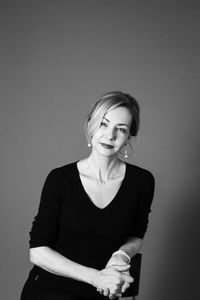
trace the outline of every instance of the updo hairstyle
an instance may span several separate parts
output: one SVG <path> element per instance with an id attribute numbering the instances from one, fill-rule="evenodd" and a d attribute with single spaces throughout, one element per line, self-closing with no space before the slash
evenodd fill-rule
<path id="1" fill-rule="evenodd" d="M 130 130 L 130 136 L 136 136 L 138 132 L 139 128 L 139 121 L 140 110 L 139 106 L 137 102 L 131 95 L 118 91 L 114 91 L 105 94 L 100 97 L 93 105 L 91 109 L 87 115 L 84 126 L 85 134 L 88 141 L 89 142 L 90 142 L 92 137 L 96 131 L 99 127 L 105 114 L 110 111 L 118 107 L 125 107 L 130 111 L 132 118 L 132 120 Z"/>

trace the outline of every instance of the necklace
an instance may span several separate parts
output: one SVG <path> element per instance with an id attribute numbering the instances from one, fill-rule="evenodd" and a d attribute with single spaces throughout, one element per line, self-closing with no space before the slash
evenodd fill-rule
<path id="1" fill-rule="evenodd" d="M 97 179 L 98 184 L 102 186 L 105 186 L 108 182 L 109 181 L 116 178 L 116 176 L 110 176 L 110 177 L 105 180 L 104 179 L 103 181 L 101 177 Z M 119 166 L 117 170 L 118 172 L 119 168 Z M 116 175 L 116 173 L 114 174 Z"/>
<path id="2" fill-rule="evenodd" d="M 97 180 L 98 182 L 98 184 L 102 185 L 106 185 L 106 183 L 107 183 L 109 179 L 105 180 L 99 179 L 101 180 Z"/>

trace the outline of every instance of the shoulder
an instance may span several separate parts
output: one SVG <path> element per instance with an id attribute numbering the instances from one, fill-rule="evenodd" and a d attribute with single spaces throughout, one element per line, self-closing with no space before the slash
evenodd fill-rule
<path id="1" fill-rule="evenodd" d="M 73 161 L 75 162 L 71 162 L 71 163 L 60 166 L 57 167 L 51 170 L 51 172 L 59 174 L 62 174 L 70 172 L 74 170 L 75 170 L 77 163 L 77 161 Z"/>
<path id="2" fill-rule="evenodd" d="M 76 166 L 77 162 L 74 162 L 60 166 L 57 167 L 50 170 L 47 176 L 47 179 L 54 181 L 61 182 L 64 180 L 71 178 L 76 171 Z"/>
<path id="3" fill-rule="evenodd" d="M 136 178 L 141 182 L 149 182 L 154 184 L 155 183 L 155 179 L 154 176 L 151 171 L 148 170 L 138 166 L 132 164 L 126 163 L 127 165 L 128 173 L 130 178 Z"/>

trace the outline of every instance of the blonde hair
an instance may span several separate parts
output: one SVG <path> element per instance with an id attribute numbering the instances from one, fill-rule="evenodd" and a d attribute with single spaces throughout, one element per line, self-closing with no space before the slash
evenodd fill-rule
<path id="1" fill-rule="evenodd" d="M 95 133 L 96 131 L 99 127 L 105 114 L 110 111 L 118 107 L 125 107 L 130 111 L 132 118 L 132 120 L 130 130 L 130 135 L 132 136 L 136 136 L 138 132 L 139 128 L 139 119 L 140 109 L 138 104 L 136 100 L 131 95 L 118 91 L 114 91 L 105 94 L 100 97 L 93 105 L 87 115 L 84 126 L 85 134 L 88 141 L 89 142 L 90 142 L 92 137 Z"/>

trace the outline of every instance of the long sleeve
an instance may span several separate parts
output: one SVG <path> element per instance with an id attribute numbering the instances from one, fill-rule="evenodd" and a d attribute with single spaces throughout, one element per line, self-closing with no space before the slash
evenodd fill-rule
<path id="1" fill-rule="evenodd" d="M 46 179 L 42 190 L 39 208 L 37 216 L 34 219 L 30 233 L 30 239 L 29 243 L 31 248 L 41 246 L 48 246 L 52 247 L 56 240 L 57 234 L 59 227 L 59 220 L 62 203 L 64 191 L 63 188 L 62 183 L 59 177 L 59 173 L 58 175 L 55 168 L 48 175 Z"/>
<path id="2" fill-rule="evenodd" d="M 144 236 L 147 229 L 149 217 L 149 213 L 151 212 L 151 206 L 154 194 L 155 184 L 155 180 L 153 175 L 148 171 L 147 170 L 143 179 L 142 178 L 142 183 L 141 183 L 139 195 L 137 207 L 137 211 L 136 218 L 134 222 L 134 227 L 133 225 L 134 230 L 133 235 L 142 239 L 143 239 Z"/>

